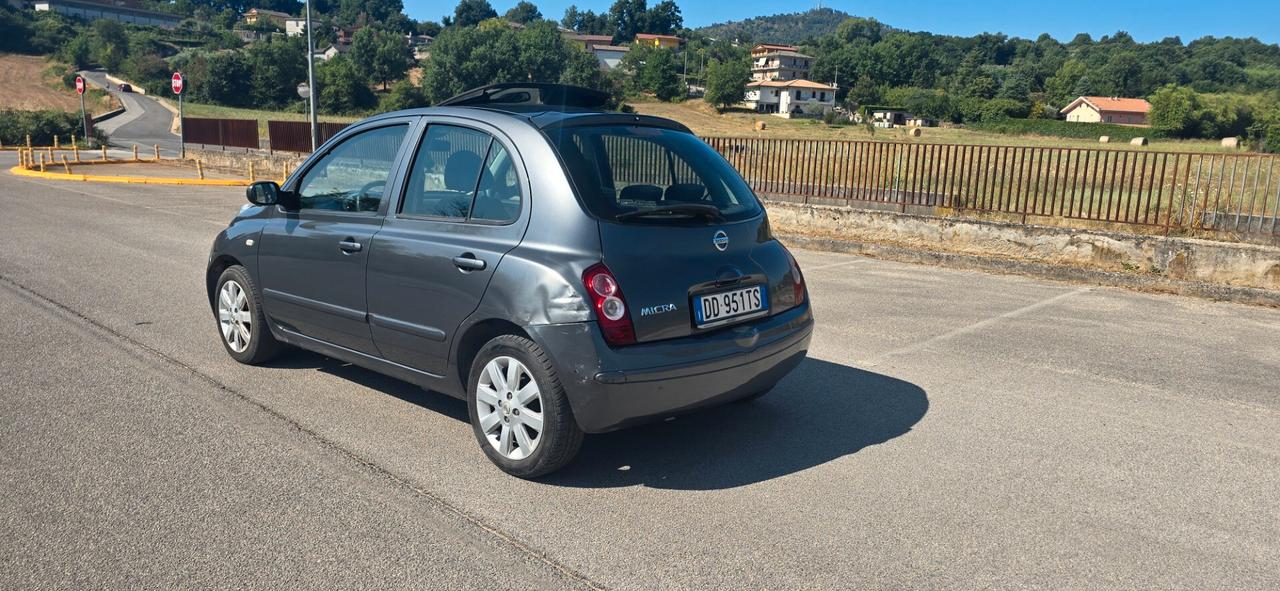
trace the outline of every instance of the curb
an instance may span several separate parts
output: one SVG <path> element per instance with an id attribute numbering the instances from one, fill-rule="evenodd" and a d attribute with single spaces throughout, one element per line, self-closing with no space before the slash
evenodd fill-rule
<path id="1" fill-rule="evenodd" d="M 1182 280 L 1145 274 L 1134 274 L 1024 261 L 997 257 L 915 249 L 885 244 L 834 239 L 816 238 L 793 234 L 778 234 L 788 245 L 814 250 L 852 254 L 891 261 L 1034 277 L 1040 279 L 1123 288 L 1143 292 L 1191 296 L 1205 299 L 1280 308 L 1280 291 L 1188 280 Z"/>
<path id="2" fill-rule="evenodd" d="M 26 169 L 20 166 L 15 166 L 9 169 L 11 175 L 52 180 L 91 182 L 139 184 L 205 186 L 216 186 L 231 187 L 248 186 L 253 183 L 246 179 L 194 179 L 159 177 L 134 177 L 126 176 L 74 174 L 43 172 Z"/>

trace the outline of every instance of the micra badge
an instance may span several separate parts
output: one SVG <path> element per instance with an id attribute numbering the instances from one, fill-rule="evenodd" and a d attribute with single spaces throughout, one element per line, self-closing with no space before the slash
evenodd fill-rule
<path id="1" fill-rule="evenodd" d="M 675 311 L 678 307 L 674 304 L 669 303 L 649 307 L 641 308 L 640 311 L 640 316 L 644 317 Z"/>

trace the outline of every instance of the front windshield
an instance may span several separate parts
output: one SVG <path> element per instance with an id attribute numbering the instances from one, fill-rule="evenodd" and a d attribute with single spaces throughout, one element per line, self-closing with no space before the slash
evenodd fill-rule
<path id="1" fill-rule="evenodd" d="M 618 125 L 569 127 L 552 130 L 548 135 L 558 151 L 584 204 L 591 214 L 601 219 L 631 223 L 651 223 L 665 221 L 705 220 L 707 211 L 719 211 L 718 220 L 733 221 L 749 219 L 761 213 L 760 205 L 749 187 L 722 157 L 692 134 L 655 127 Z"/>

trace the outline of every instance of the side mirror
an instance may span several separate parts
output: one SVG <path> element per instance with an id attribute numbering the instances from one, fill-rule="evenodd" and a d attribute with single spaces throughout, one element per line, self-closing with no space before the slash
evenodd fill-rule
<path id="1" fill-rule="evenodd" d="M 280 187 L 274 181 L 261 181 L 251 184 L 246 190 L 246 197 L 249 202 L 258 205 L 265 206 L 278 204 L 280 201 Z"/>

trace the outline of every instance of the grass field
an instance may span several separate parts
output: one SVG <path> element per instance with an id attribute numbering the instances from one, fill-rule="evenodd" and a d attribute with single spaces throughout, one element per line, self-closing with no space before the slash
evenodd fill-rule
<path id="1" fill-rule="evenodd" d="M 74 90 L 64 87 L 57 72 L 70 70 L 67 66 L 51 62 L 40 56 L 4 54 L 0 56 L 0 88 L 4 89 L 0 94 L 0 109 L 35 110 L 50 110 L 68 112 L 79 112 L 80 102 Z M 93 89 L 86 96 L 86 108 L 93 114 L 99 114 L 119 107 L 118 102 L 103 91 Z"/>
<path id="2" fill-rule="evenodd" d="M 855 140 L 906 141 L 918 143 L 946 143 L 970 145 L 982 145 L 1104 148 L 1109 149 L 1143 149 L 1123 143 L 1100 144 L 1096 141 L 1031 135 L 1016 135 L 984 133 L 964 129 L 944 128 L 924 128 L 920 138 L 911 138 L 905 128 L 875 130 L 874 134 L 861 125 L 830 126 L 816 120 L 791 120 L 773 116 L 733 110 L 722 115 L 701 100 L 690 100 L 682 103 L 665 103 L 653 101 L 630 102 L 637 113 L 674 119 L 684 124 L 700 136 L 721 136 L 832 140 L 842 139 Z M 1206 140 L 1153 140 L 1145 150 L 1184 152 L 1237 152 L 1222 148 L 1217 142 Z M 768 125 L 765 131 L 754 131 L 755 121 L 763 121 Z"/>

